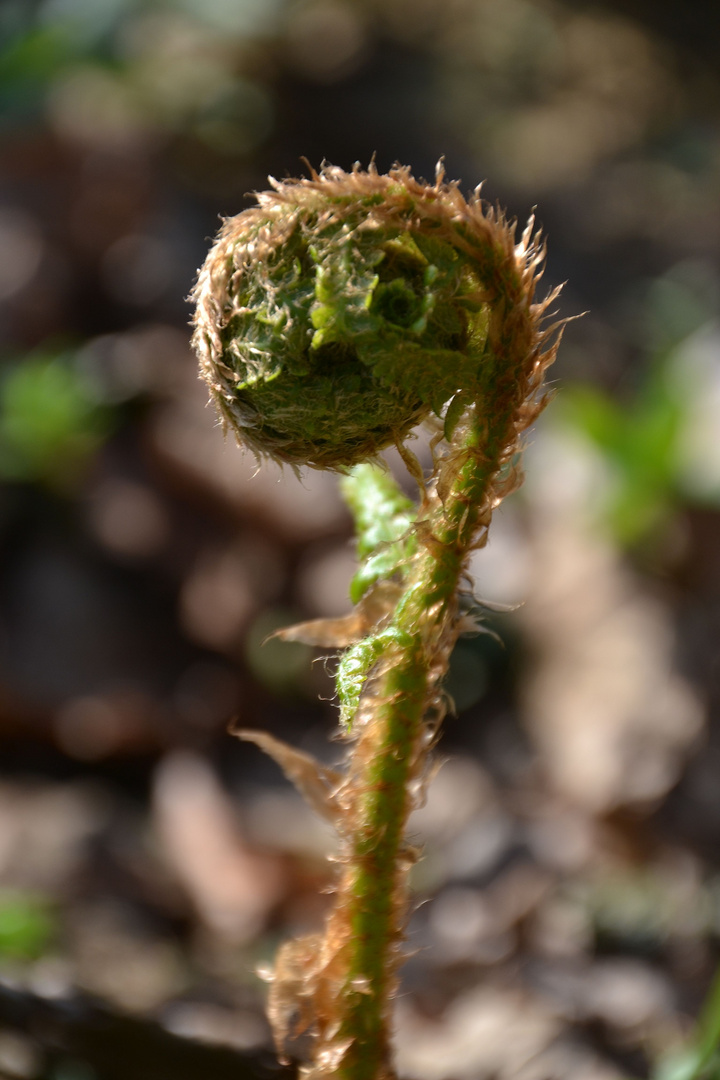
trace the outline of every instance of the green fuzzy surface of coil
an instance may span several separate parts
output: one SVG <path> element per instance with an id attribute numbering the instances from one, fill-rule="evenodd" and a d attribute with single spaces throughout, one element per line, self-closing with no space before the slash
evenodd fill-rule
<path id="1" fill-rule="evenodd" d="M 251 228 L 243 228 L 243 214 L 225 225 L 235 226 L 237 240 L 225 248 L 228 297 L 223 300 L 224 316 L 217 324 L 221 352 L 211 373 L 221 375 L 210 388 L 225 420 L 244 446 L 282 462 L 341 469 L 375 457 L 380 450 L 403 440 L 411 428 L 442 407 L 478 371 L 486 338 L 486 318 L 468 259 L 449 242 L 406 229 L 372 226 L 367 205 L 361 201 L 351 212 L 336 216 L 310 211 L 259 224 L 255 210 Z M 262 233 L 265 242 L 260 255 L 253 239 Z M 281 238 L 273 243 L 273 228 Z"/>

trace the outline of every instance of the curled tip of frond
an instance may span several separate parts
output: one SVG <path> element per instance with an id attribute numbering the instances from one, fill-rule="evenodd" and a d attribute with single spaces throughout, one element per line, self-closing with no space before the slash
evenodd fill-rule
<path id="1" fill-rule="evenodd" d="M 415 179 L 409 167 L 397 164 L 381 175 L 373 160 L 365 170 L 357 162 L 349 172 L 324 162 L 318 171 L 306 162 L 309 176 L 282 180 L 269 178 L 270 190 L 256 194 L 257 206 L 226 220 L 192 291 L 196 306 L 193 341 L 203 374 L 223 421 L 245 447 L 292 466 L 343 469 L 402 442 L 415 424 L 443 411 L 459 394 L 467 404 L 484 393 L 484 374 L 500 362 L 515 385 L 534 370 L 543 341 L 541 323 L 547 306 L 533 302 L 546 251 L 532 216 L 517 243 L 514 223 L 481 200 L 479 187 L 466 199 L 456 181 L 447 182 L 443 160 L 438 160 L 433 185 Z M 549 347 L 543 354 L 545 367 L 555 355 Z"/>

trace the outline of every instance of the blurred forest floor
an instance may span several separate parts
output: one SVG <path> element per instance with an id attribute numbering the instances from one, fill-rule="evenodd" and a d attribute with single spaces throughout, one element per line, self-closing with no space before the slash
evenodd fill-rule
<path id="1" fill-rule="evenodd" d="M 590 312 L 570 326 L 553 377 L 560 391 L 530 438 L 525 488 L 502 508 L 472 569 L 489 633 L 459 642 L 448 681 L 457 714 L 448 718 L 426 807 L 412 818 L 412 834 L 423 846 L 396 1022 L 399 1073 L 417 1080 L 598 1080 L 647 1075 L 665 1061 L 665 1077 L 685 1075 L 682 1056 L 720 954 L 720 322 L 720 16 L 674 5 L 491 0 L 4 0 L 0 19 L 0 1077 L 21 1080 L 185 1080 L 276 1074 L 260 977 L 281 941 L 317 927 L 327 903 L 332 838 L 259 751 L 228 736 L 228 723 L 262 728 L 329 761 L 337 758 L 331 658 L 265 638 L 281 624 L 345 612 L 354 559 L 349 518 L 330 475 L 257 470 L 218 430 L 188 348 L 188 293 L 219 219 L 248 205 L 245 193 L 325 159 L 342 166 L 401 161 L 431 180 L 440 154 L 465 191 L 487 176 L 486 193 L 524 221 L 534 204 L 549 239 L 547 288 L 567 278 L 561 313 Z"/>

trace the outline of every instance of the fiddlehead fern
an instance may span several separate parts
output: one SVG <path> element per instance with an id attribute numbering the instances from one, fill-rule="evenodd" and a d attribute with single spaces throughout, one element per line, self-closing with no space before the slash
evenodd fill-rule
<path id="1" fill-rule="evenodd" d="M 404 837 L 407 817 L 422 795 L 428 755 L 444 712 L 442 680 L 461 625 L 457 594 L 470 552 L 484 544 L 493 509 L 520 482 L 517 460 L 522 434 L 543 407 L 542 375 L 555 356 L 562 323 L 543 324 L 556 292 L 540 302 L 534 297 L 544 255 L 530 222 L 518 244 L 513 225 L 474 194 L 468 201 L 439 171 L 434 185 L 421 184 L 400 166 L 381 176 L 372 166 L 368 171 L 327 168 L 305 180 L 274 183 L 253 208 L 226 222 L 197 280 L 194 342 L 204 376 L 225 423 L 260 457 L 344 472 L 343 490 L 357 523 L 360 568 L 352 586 L 355 616 L 329 624 L 339 646 L 350 646 L 339 661 L 338 690 L 350 750 L 345 770 L 331 777 L 318 766 L 314 778 L 306 757 L 264 736 L 261 742 L 336 826 L 341 839 L 341 871 L 324 933 L 284 945 L 277 960 L 269 1009 L 280 1049 L 289 1034 L 310 1030 L 316 1035 L 314 1056 L 302 1074 L 314 1080 L 332 1075 L 349 1080 L 384 1080 L 392 1076 L 387 1017 L 399 963 L 407 903 L 407 873 L 415 855 Z M 421 489 L 415 509 L 377 465 L 378 451 L 397 444 Z M 402 441 L 414 425 L 429 418 L 435 424 L 432 477 L 426 478 Z M 317 623 L 293 630 L 314 639 Z"/>

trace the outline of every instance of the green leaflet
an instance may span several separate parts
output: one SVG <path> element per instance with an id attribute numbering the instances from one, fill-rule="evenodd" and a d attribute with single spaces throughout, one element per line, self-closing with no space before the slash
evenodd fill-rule
<path id="1" fill-rule="evenodd" d="M 341 490 L 355 520 L 359 566 L 350 587 L 350 596 L 354 603 L 358 602 L 374 584 L 391 578 L 395 573 L 403 571 L 416 549 L 416 539 L 412 531 L 415 520 L 415 507 L 413 502 L 403 495 L 389 472 L 377 466 L 365 464 L 356 466 L 341 480 Z"/>
<path id="2" fill-rule="evenodd" d="M 342 479 L 341 486 L 342 493 L 355 519 L 359 567 L 351 583 L 350 597 L 357 604 L 375 585 L 395 578 L 404 580 L 412 557 L 418 548 L 414 530 L 415 506 L 400 490 L 389 472 L 378 467 L 366 464 L 357 466 Z M 340 659 L 337 674 L 337 686 L 342 722 L 349 726 L 358 706 L 363 686 L 370 671 L 384 650 L 397 639 L 397 633 L 382 628 L 349 648 Z"/>

